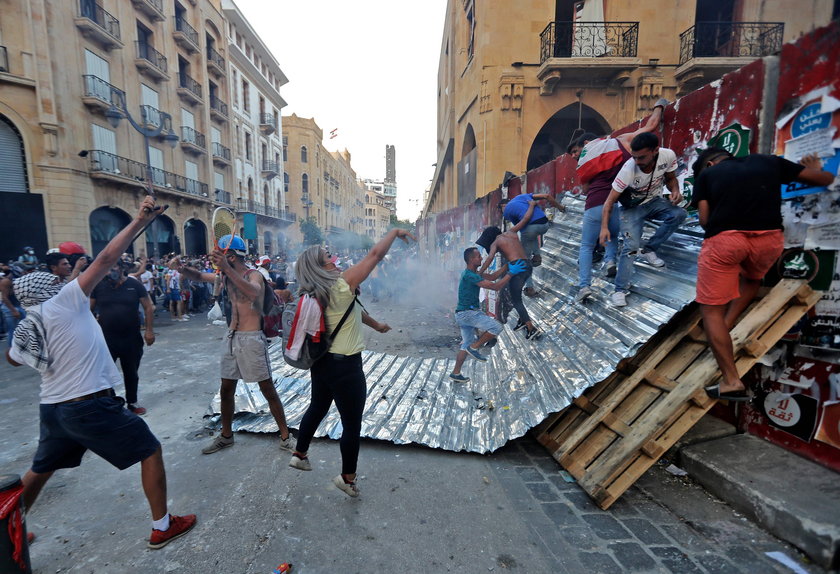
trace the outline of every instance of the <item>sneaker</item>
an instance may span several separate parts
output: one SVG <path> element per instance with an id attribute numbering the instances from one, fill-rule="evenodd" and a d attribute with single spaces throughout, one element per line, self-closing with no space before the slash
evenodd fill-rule
<path id="1" fill-rule="evenodd" d="M 289 463 L 290 467 L 303 471 L 311 471 L 312 467 L 310 462 L 308 458 L 305 454 L 294 453 Z"/>
<path id="2" fill-rule="evenodd" d="M 488 358 L 481 354 L 478 350 L 474 349 L 470 346 L 468 346 L 465 350 L 474 358 L 479 361 L 486 362 Z"/>
<path id="3" fill-rule="evenodd" d="M 484 344 L 485 349 L 486 348 L 492 348 L 496 346 L 497 343 L 497 339 L 498 338 L 494 337 Z"/>
<path id="4" fill-rule="evenodd" d="M 520 320 L 519 320 L 513 329 L 514 332 L 526 327 L 526 323 L 525 323 Z"/>
<path id="5" fill-rule="evenodd" d="M 452 381 L 460 383 L 466 383 L 470 382 L 470 378 L 462 374 L 458 373 L 459 374 L 452 373 L 448 376 Z"/>
<path id="6" fill-rule="evenodd" d="M 607 263 L 606 272 L 606 277 L 611 278 L 615 277 L 617 273 L 617 266 L 616 262 L 612 261 L 611 261 Z"/>
<path id="7" fill-rule="evenodd" d="M 354 498 L 359 496 L 359 491 L 358 487 L 355 482 L 346 482 L 342 475 L 337 475 L 333 480 L 334 485 L 340 490 L 349 496 Z"/>
<path id="8" fill-rule="evenodd" d="M 658 257 L 655 252 L 651 251 L 641 253 L 641 259 L 645 262 L 652 266 L 657 267 L 663 267 L 665 264 L 664 260 Z"/>
<path id="9" fill-rule="evenodd" d="M 202 450 L 202 454 L 211 454 L 223 449 L 230 447 L 234 445 L 234 438 L 232 434 L 231 437 L 225 437 L 220 433 L 209 445 Z"/>
<path id="10" fill-rule="evenodd" d="M 137 404 L 131 404 L 127 405 L 127 407 L 130 411 L 137 415 L 145 415 L 147 411 L 144 407 L 136 405 Z"/>
<path id="11" fill-rule="evenodd" d="M 575 297 L 575 302 L 580 303 L 584 302 L 587 298 L 591 296 L 593 293 L 592 289 L 588 285 L 580 288 Z"/>
<path id="12" fill-rule="evenodd" d="M 626 294 L 621 291 L 616 291 L 611 295 L 610 300 L 613 306 L 617 307 L 621 307 L 626 306 Z"/>
<path id="13" fill-rule="evenodd" d="M 536 327 L 532 330 L 529 329 L 526 333 L 526 339 L 531 340 L 537 340 L 541 338 L 543 334 L 542 330 Z"/>
<path id="14" fill-rule="evenodd" d="M 295 441 L 294 437 L 290 433 L 286 439 L 279 438 L 279 445 L 280 449 L 289 451 L 293 451 L 295 446 Z"/>
<path id="15" fill-rule="evenodd" d="M 153 529 L 148 543 L 148 547 L 154 549 L 162 548 L 170 542 L 188 533 L 196 525 L 196 515 L 191 514 L 183 516 L 170 515 L 170 527 L 165 531 Z"/>

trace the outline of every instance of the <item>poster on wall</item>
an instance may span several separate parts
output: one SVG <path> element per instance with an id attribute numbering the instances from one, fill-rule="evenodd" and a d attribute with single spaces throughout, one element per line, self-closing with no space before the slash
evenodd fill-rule
<path id="1" fill-rule="evenodd" d="M 763 403 L 763 411 L 769 423 L 773 426 L 794 436 L 806 442 L 810 442 L 816 425 L 818 410 L 818 399 L 798 393 L 793 394 L 774 391 L 767 394 Z"/>
<path id="2" fill-rule="evenodd" d="M 814 439 L 840 449 L 840 401 L 827 401 L 823 406 L 819 426 L 815 435 Z"/>

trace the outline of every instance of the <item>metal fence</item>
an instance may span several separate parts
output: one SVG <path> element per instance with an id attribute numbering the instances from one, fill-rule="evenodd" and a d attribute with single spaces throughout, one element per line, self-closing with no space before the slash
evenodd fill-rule
<path id="1" fill-rule="evenodd" d="M 550 58 L 585 58 L 608 57 L 637 57 L 639 22 L 579 22 L 563 21 L 549 23 L 541 34 L 541 64 Z"/>
<path id="2" fill-rule="evenodd" d="M 693 58 L 708 57 L 751 57 L 758 58 L 780 52 L 783 43 L 784 23 L 746 22 L 699 22 L 680 35 L 680 66 Z"/>

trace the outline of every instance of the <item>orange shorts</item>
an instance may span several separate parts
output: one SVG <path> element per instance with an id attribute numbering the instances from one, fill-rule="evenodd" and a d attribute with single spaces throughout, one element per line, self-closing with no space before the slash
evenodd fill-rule
<path id="1" fill-rule="evenodd" d="M 739 276 L 754 280 L 762 279 L 783 252 L 784 236 L 782 230 L 744 231 L 732 230 L 726 231 L 704 240 L 699 257 L 696 291 L 696 302 L 708 305 L 725 305 L 739 296 Z"/>

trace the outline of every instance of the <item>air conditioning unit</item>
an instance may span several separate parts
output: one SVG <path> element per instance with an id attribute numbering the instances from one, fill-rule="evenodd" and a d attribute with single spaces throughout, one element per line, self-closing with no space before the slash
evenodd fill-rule
<path id="1" fill-rule="evenodd" d="M 168 183 L 164 186 L 167 188 L 172 188 L 172 185 L 169 183 Z"/>

